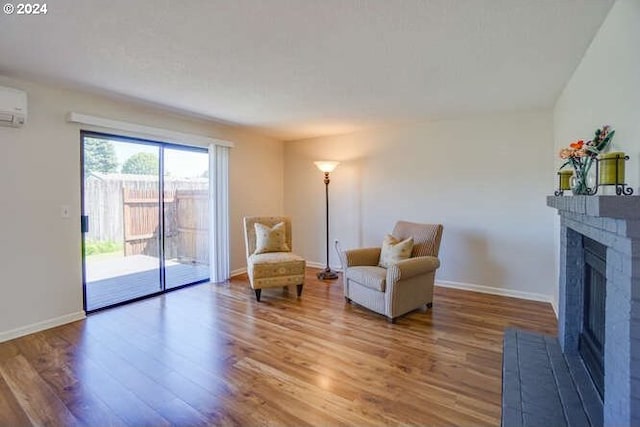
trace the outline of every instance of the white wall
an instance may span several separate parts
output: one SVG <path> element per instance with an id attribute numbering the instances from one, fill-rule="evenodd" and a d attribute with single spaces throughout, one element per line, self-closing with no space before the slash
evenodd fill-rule
<path id="1" fill-rule="evenodd" d="M 0 85 L 27 90 L 29 100 L 29 115 L 27 124 L 21 129 L 0 128 L 0 195 L 2 202 L 0 215 L 0 341 L 36 329 L 82 316 L 81 260 L 79 219 L 80 211 L 80 152 L 79 125 L 66 123 L 66 113 L 73 111 L 179 131 L 226 139 L 237 143 L 230 156 L 231 269 L 238 269 L 245 264 L 241 225 L 241 216 L 246 214 L 277 213 L 283 212 L 283 143 L 237 128 L 210 121 L 192 119 L 145 105 L 39 84 L 12 79 L 0 76 Z M 72 217 L 63 220 L 60 214 L 60 205 L 70 205 Z"/>
<path id="2" fill-rule="evenodd" d="M 250 133 L 238 132 L 228 137 L 237 144 L 230 154 L 230 236 L 231 270 L 232 274 L 246 267 L 243 224 L 242 220 L 244 216 L 261 215 L 265 216 L 282 214 L 284 204 L 283 189 L 284 163 L 283 159 L 284 153 L 283 143 Z"/>
<path id="3" fill-rule="evenodd" d="M 625 151 L 630 157 L 627 166 L 627 180 L 637 195 L 640 182 L 640 0 L 618 0 L 614 5 L 557 102 L 554 111 L 554 127 L 556 151 L 577 139 L 591 139 L 595 130 L 604 124 L 610 124 L 616 132 L 609 151 Z M 561 162 L 557 159 L 557 166 Z"/>
<path id="4" fill-rule="evenodd" d="M 402 219 L 420 222 L 438 222 L 445 225 L 441 253 L 442 265 L 437 274 L 437 280 L 488 286 L 501 291 L 534 293 L 548 298 L 554 291 L 553 262 L 553 211 L 546 207 L 545 196 L 552 194 L 555 182 L 553 166 L 549 160 L 553 150 L 551 112 L 494 115 L 386 128 L 346 135 L 285 143 L 285 212 L 293 217 L 294 248 L 310 261 L 324 263 L 324 187 L 321 174 L 313 164 L 313 160 L 330 159 L 342 162 L 334 172 L 330 186 L 331 216 L 331 239 L 339 239 L 344 247 L 379 246 L 385 233 L 390 232 L 396 220 Z M 337 258 L 332 248 L 332 265 L 337 265 Z"/>
<path id="5" fill-rule="evenodd" d="M 604 124 L 610 124 L 616 132 L 609 151 L 625 151 L 631 158 L 626 164 L 626 180 L 634 190 L 634 196 L 640 193 L 640 0 L 618 0 L 612 8 L 557 102 L 554 111 L 554 132 L 556 153 L 571 142 L 578 139 L 591 139 L 595 130 Z M 554 295 L 558 299 L 558 267 L 556 258 L 555 290 Z M 556 244 L 559 248 L 559 225 L 556 220 Z M 606 187 L 598 193 L 613 194 L 611 188 Z M 556 168 L 561 164 L 556 155 Z"/>

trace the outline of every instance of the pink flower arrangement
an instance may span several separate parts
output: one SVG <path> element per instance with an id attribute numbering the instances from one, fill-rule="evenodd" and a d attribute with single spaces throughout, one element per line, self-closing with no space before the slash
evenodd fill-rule
<path id="1" fill-rule="evenodd" d="M 569 148 L 563 148 L 560 152 L 560 159 L 567 159 L 571 157 L 583 157 L 587 156 L 587 151 L 584 147 L 584 140 L 579 140 L 575 142 L 570 144 Z"/>
<path id="2" fill-rule="evenodd" d="M 559 153 L 559 157 L 567 161 L 560 167 L 560 170 L 570 165 L 574 170 L 574 174 L 576 182 L 574 189 L 574 193 L 581 194 L 590 194 L 590 189 L 587 183 L 587 176 L 594 160 L 602 152 L 607 148 L 615 133 L 609 125 L 605 125 L 600 129 L 596 129 L 594 138 L 585 143 L 584 140 L 579 140 L 572 143 L 566 148 L 561 149 Z"/>

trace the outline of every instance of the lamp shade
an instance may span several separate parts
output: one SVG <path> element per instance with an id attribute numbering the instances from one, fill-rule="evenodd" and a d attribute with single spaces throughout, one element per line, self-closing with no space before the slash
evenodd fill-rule
<path id="1" fill-rule="evenodd" d="M 327 173 L 331 172 L 339 165 L 339 161 L 315 161 L 314 163 L 320 171 Z"/>

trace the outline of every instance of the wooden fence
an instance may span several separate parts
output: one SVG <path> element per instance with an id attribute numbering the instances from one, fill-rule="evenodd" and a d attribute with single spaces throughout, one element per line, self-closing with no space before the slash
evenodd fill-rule
<path id="1" fill-rule="evenodd" d="M 129 256 L 139 254 L 143 254 L 156 257 L 159 256 L 159 242 L 160 232 L 159 205 L 158 189 L 142 189 L 122 188 L 123 212 L 123 225 L 124 255 Z M 172 198 L 165 198 L 165 213 L 174 211 L 169 206 L 174 203 L 173 197 Z"/>
<path id="2" fill-rule="evenodd" d="M 158 256 L 159 222 L 158 179 L 153 177 L 112 174 L 90 176 L 85 182 L 85 196 L 84 200 L 85 212 L 89 217 L 89 229 L 86 238 L 93 241 L 109 241 L 124 244 L 125 255 L 142 254 Z M 164 188 L 165 252 L 167 259 L 177 258 L 183 262 L 208 263 L 208 227 L 209 221 L 208 198 L 208 183 L 206 179 L 188 180 L 173 179 L 165 177 Z"/>
<path id="3" fill-rule="evenodd" d="M 209 260 L 209 203 L 207 190 L 185 190 L 177 189 L 164 192 L 164 202 L 165 258 L 170 259 L 178 259 L 179 262 L 208 264 Z M 158 198 L 158 190 L 141 190 L 123 189 L 124 249 L 125 256 L 141 254 L 152 256 L 158 256 L 159 235 Z"/>
<path id="4" fill-rule="evenodd" d="M 209 225 L 210 221 L 209 212 L 209 202 L 208 191 L 198 190 L 177 190 L 175 196 L 175 211 L 174 216 L 176 223 L 177 238 L 176 251 L 176 257 L 180 262 L 186 261 L 209 264 Z"/>

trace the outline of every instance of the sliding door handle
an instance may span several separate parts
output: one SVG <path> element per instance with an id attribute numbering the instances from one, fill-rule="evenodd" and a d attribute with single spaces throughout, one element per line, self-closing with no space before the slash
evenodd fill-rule
<path id="1" fill-rule="evenodd" d="M 89 230 L 89 216 L 87 215 L 82 215 L 81 218 L 81 233 L 87 233 Z"/>

